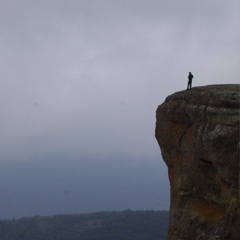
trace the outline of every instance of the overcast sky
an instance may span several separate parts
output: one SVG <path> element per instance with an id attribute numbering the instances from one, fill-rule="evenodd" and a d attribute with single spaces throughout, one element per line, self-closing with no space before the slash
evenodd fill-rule
<path id="1" fill-rule="evenodd" d="M 68 161 L 86 156 L 90 156 L 98 161 L 109 161 L 110 156 L 122 155 L 134 161 L 161 161 L 159 172 L 166 171 L 154 134 L 156 108 L 171 93 L 185 89 L 187 85 L 187 75 L 190 70 L 194 75 L 193 86 L 213 84 L 238 83 L 240 71 L 240 29 L 239 0 L 205 0 L 201 1 L 183 0 L 20 0 L 0 0 L 0 134 L 0 162 L 28 162 L 61 157 L 61 161 Z"/>

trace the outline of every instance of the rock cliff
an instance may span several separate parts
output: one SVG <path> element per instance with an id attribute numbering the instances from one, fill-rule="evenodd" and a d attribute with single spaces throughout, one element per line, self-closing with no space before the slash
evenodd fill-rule
<path id="1" fill-rule="evenodd" d="M 207 239 L 236 240 L 240 240 L 240 193 L 239 189 L 240 181 L 240 162 L 239 153 L 240 149 L 239 134 L 240 134 L 239 125 L 240 111 L 239 113 L 240 91 L 240 85 L 214 85 L 192 88 L 192 90 L 187 90 L 175 93 L 167 97 L 164 103 L 158 107 L 156 114 L 156 126 L 155 135 L 160 147 L 163 158 L 168 168 L 171 191 L 170 218 L 168 237 L 169 240 L 203 240 Z"/>

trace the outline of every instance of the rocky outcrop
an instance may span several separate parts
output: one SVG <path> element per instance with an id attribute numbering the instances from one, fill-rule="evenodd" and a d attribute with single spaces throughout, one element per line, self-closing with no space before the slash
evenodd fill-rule
<path id="1" fill-rule="evenodd" d="M 170 220 L 168 235 L 168 240 L 201 240 L 208 239 L 240 240 L 240 194 L 239 190 L 240 180 L 240 162 L 239 153 L 240 149 L 239 134 L 239 122 L 240 114 L 239 110 L 240 92 L 240 85 L 212 85 L 210 86 L 198 87 L 175 93 L 167 97 L 164 103 L 158 107 L 156 114 L 156 129 L 155 134 L 161 150 L 162 156 L 168 168 L 171 191 Z"/>

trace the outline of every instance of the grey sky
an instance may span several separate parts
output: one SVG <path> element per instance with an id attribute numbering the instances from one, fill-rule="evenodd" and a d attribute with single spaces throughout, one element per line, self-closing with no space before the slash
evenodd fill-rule
<path id="1" fill-rule="evenodd" d="M 201 1 L 183 0 L 179 1 L 141 0 L 41 0 L 37 1 L 27 0 L 0 0 L 0 117 L 0 153 L 1 161 L 32 161 L 40 156 L 65 156 L 69 159 L 83 155 L 90 155 L 102 161 L 110 155 L 124 154 L 132 159 L 161 159 L 159 149 L 154 138 L 155 118 L 155 111 L 158 105 L 162 103 L 167 95 L 186 88 L 188 71 L 194 74 L 193 86 L 227 83 L 235 83 L 239 81 L 240 45 L 240 2 L 236 0 L 221 0 Z M 166 171 L 163 162 L 161 167 Z"/>

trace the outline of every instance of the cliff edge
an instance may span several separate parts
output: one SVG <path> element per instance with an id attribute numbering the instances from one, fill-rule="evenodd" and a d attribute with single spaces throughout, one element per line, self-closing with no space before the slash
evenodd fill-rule
<path id="1" fill-rule="evenodd" d="M 240 133 L 239 127 L 240 121 L 240 114 L 239 110 L 240 100 L 240 85 L 236 84 L 230 84 L 228 85 L 212 85 L 192 88 L 192 90 L 187 90 L 175 93 L 167 97 L 164 103 L 158 107 L 156 114 L 156 126 L 155 135 L 160 147 L 163 158 L 168 168 L 171 191 L 170 218 L 168 236 L 167 240 L 214 240 L 240 240 L 240 193 L 239 189 L 240 181 L 240 160 L 239 156 L 240 148 L 240 143 L 239 139 Z"/>

